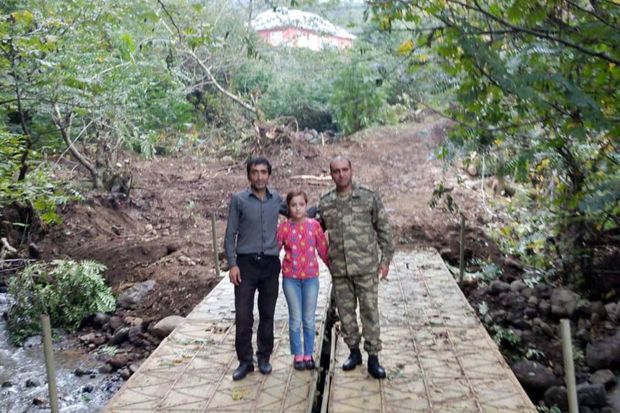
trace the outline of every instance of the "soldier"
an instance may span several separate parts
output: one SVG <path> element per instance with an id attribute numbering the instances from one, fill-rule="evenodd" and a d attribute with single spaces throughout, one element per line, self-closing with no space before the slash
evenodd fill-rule
<path id="1" fill-rule="evenodd" d="M 378 291 L 379 275 L 383 280 L 388 276 L 390 262 L 394 252 L 387 214 L 378 195 L 371 190 L 353 183 L 351 161 L 339 155 L 330 162 L 330 172 L 336 188 L 323 195 L 320 200 L 319 207 L 320 218 L 329 235 L 329 260 L 335 298 L 341 323 L 344 340 L 350 350 L 350 355 L 343 365 L 343 370 L 351 370 L 363 362 L 359 346 L 361 337 L 358 327 L 356 309 L 359 301 L 365 350 L 368 354 L 368 371 L 373 378 L 382 379 L 386 377 L 385 371 L 379 362 L 378 354 L 381 349 L 380 331 L 378 307 Z"/>

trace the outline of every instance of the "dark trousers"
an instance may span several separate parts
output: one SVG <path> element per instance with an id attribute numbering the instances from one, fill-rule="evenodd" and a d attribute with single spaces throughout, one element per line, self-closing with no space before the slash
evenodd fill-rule
<path id="1" fill-rule="evenodd" d="M 240 269 L 241 284 L 235 287 L 235 298 L 236 324 L 235 347 L 237 355 L 239 361 L 251 362 L 253 354 L 252 343 L 253 312 L 255 291 L 258 291 L 258 300 L 259 322 L 257 334 L 257 358 L 268 360 L 273 350 L 274 334 L 274 315 L 279 285 L 280 259 L 276 256 L 240 255 L 237 258 L 237 263 Z"/>

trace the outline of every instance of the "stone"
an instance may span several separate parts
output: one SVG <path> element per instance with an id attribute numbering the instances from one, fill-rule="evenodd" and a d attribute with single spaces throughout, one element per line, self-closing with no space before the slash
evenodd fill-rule
<path id="1" fill-rule="evenodd" d="M 545 391 L 544 396 L 545 403 L 549 406 L 553 406 L 555 405 L 563 411 L 568 411 L 568 398 L 567 391 L 565 386 L 551 386 Z"/>
<path id="2" fill-rule="evenodd" d="M 616 412 L 620 412 L 620 383 L 615 383 L 609 390 L 607 394 L 607 404 L 615 410 L 612 411 Z"/>
<path id="3" fill-rule="evenodd" d="M 40 406 L 44 405 L 48 402 L 47 401 L 45 398 L 41 397 L 35 397 L 32 402 L 34 404 L 32 405 Z"/>
<path id="4" fill-rule="evenodd" d="M 166 337 L 179 325 L 185 320 L 184 317 L 173 315 L 164 318 L 157 323 L 150 329 L 150 333 L 157 337 L 162 338 L 162 339 Z"/>
<path id="5" fill-rule="evenodd" d="M 616 379 L 615 375 L 611 370 L 607 369 L 597 370 L 597 371 L 591 375 L 590 382 L 594 384 L 601 384 L 605 386 L 611 385 L 611 384 L 615 383 Z"/>
<path id="6" fill-rule="evenodd" d="M 528 307 L 524 311 L 524 315 L 528 318 L 532 319 L 537 317 L 538 313 L 536 309 Z"/>
<path id="7" fill-rule="evenodd" d="M 535 295 L 534 292 L 536 291 L 533 289 L 528 287 L 520 291 L 520 292 L 524 297 L 529 298 Z"/>
<path id="8" fill-rule="evenodd" d="M 148 280 L 143 282 L 135 284 L 131 287 L 124 291 L 119 297 L 117 302 L 120 307 L 125 308 L 132 308 L 138 304 L 156 285 L 156 280 Z"/>
<path id="9" fill-rule="evenodd" d="M 140 326 L 142 326 L 143 322 L 143 319 L 139 317 L 127 316 L 125 317 L 124 318 L 124 322 L 131 327 Z"/>
<path id="10" fill-rule="evenodd" d="M 546 298 L 544 299 L 550 298 L 551 294 L 552 288 L 550 285 L 541 283 L 539 283 L 534 286 L 535 292 L 536 295 L 540 298 Z"/>
<path id="11" fill-rule="evenodd" d="M 119 354 L 112 357 L 108 360 L 108 364 L 110 364 L 113 368 L 118 369 L 119 369 L 126 366 L 130 361 L 129 356 L 125 354 Z"/>
<path id="12" fill-rule="evenodd" d="M 122 320 L 120 317 L 116 316 L 112 316 L 109 321 L 108 324 L 108 325 L 112 331 L 116 331 L 122 324 Z"/>
<path id="13" fill-rule="evenodd" d="M 112 373 L 113 369 L 111 365 L 107 364 L 105 364 L 98 368 L 99 373 L 105 374 L 109 374 Z"/>
<path id="14" fill-rule="evenodd" d="M 25 383 L 25 386 L 28 388 L 36 387 L 40 386 L 40 384 L 37 380 L 31 379 L 27 379 Z"/>
<path id="15" fill-rule="evenodd" d="M 104 325 L 110 321 L 111 316 L 107 314 L 99 312 L 100 313 L 96 313 L 93 319 L 93 321 L 94 325 L 100 327 Z"/>
<path id="16" fill-rule="evenodd" d="M 129 327 L 122 327 L 117 330 L 107 344 L 112 345 L 118 345 L 122 343 L 127 339 L 129 331 Z"/>
<path id="17" fill-rule="evenodd" d="M 606 394 L 605 387 L 601 384 L 582 383 L 577 385 L 577 396 L 579 405 L 582 405 L 592 407 L 601 407 L 606 405 Z"/>
<path id="18" fill-rule="evenodd" d="M 603 320 L 607 319 L 608 314 L 605 305 L 600 301 L 596 301 L 592 303 L 592 311 L 593 313 L 597 313 L 601 318 Z"/>
<path id="19" fill-rule="evenodd" d="M 92 393 L 94 389 L 94 386 L 89 384 L 90 385 L 87 385 L 82 388 L 82 392 L 85 393 Z"/>
<path id="20" fill-rule="evenodd" d="M 611 321 L 618 321 L 617 316 L 617 304 L 615 303 L 606 303 L 604 307 L 605 311 Z"/>
<path id="21" fill-rule="evenodd" d="M 128 341 L 134 344 L 138 345 L 142 345 L 142 337 L 141 339 L 142 331 L 142 326 L 140 325 L 141 326 L 136 326 L 129 328 L 128 335 Z"/>
<path id="22" fill-rule="evenodd" d="M 541 300 L 538 306 L 538 309 L 541 316 L 544 317 L 548 315 L 549 315 L 550 310 L 551 306 L 548 300 Z"/>
<path id="23" fill-rule="evenodd" d="M 7 381 L 3 382 L 0 386 L 2 388 L 8 388 L 13 386 L 13 383 L 10 381 Z"/>
<path id="24" fill-rule="evenodd" d="M 613 336 L 607 337 L 599 341 L 592 342 L 587 344 L 585 353 L 587 365 L 594 369 L 614 368 L 620 366 L 620 332 L 618 332 Z"/>
<path id="25" fill-rule="evenodd" d="M 507 283 L 499 280 L 495 280 L 490 283 L 490 287 L 489 292 L 492 295 L 497 295 L 503 292 L 510 290 L 510 285 Z"/>
<path id="26" fill-rule="evenodd" d="M 514 292 L 519 292 L 528 287 L 527 286 L 522 280 L 514 280 L 510 285 L 510 290 Z"/>
<path id="27" fill-rule="evenodd" d="M 542 395 L 550 387 L 556 384 L 557 380 L 551 369 L 537 362 L 529 360 L 520 360 L 512 366 L 512 369 L 519 381 L 527 391 L 530 391 L 535 394 Z"/>
<path id="28" fill-rule="evenodd" d="M 131 376 L 132 374 L 128 368 L 123 368 L 119 370 L 119 373 L 122 379 L 124 380 L 128 380 Z"/>
<path id="29" fill-rule="evenodd" d="M 570 318 L 575 312 L 580 299 L 580 296 L 574 292 L 566 288 L 556 288 L 552 291 L 550 300 L 551 306 L 551 313 L 555 316 L 561 318 L 566 317 Z"/>

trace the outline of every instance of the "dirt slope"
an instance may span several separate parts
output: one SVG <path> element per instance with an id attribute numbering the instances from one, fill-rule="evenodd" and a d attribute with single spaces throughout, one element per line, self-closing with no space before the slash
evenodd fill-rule
<path id="1" fill-rule="evenodd" d="M 208 293 L 216 281 L 212 251 L 210 214 L 215 212 L 217 219 L 218 243 L 221 250 L 230 193 L 247 186 L 244 163 L 226 162 L 222 160 L 201 160 L 185 157 L 135 161 L 134 187 L 129 200 L 107 195 L 92 196 L 85 202 L 68 206 L 64 212 L 64 224 L 50 233 L 41 245 L 45 258 L 68 256 L 77 259 L 94 259 L 108 266 L 106 276 L 117 293 L 136 282 L 152 279 L 157 281 L 156 288 L 139 307 L 130 312 L 149 322 L 171 314 L 185 315 Z M 433 151 L 444 138 L 448 122 L 440 119 L 429 119 L 426 123 L 368 130 L 347 140 L 323 146 L 296 141 L 273 145 L 265 149 L 274 166 L 271 186 L 283 193 L 294 187 L 301 187 L 309 193 L 311 203 L 317 203 L 320 194 L 333 187 L 328 172 L 329 159 L 338 154 L 345 155 L 352 160 L 355 180 L 380 192 L 389 211 L 399 249 L 421 244 L 437 246 L 447 259 L 454 260 L 458 255 L 458 232 L 453 218 L 428 206 L 434 185 L 441 180 L 454 181 L 455 171 L 444 170 L 440 161 L 434 160 Z M 453 194 L 464 205 L 469 205 L 468 212 L 472 219 L 481 212 L 475 208 L 476 202 L 457 191 Z M 479 233 L 471 233 L 471 248 L 485 248 L 484 237 Z"/>

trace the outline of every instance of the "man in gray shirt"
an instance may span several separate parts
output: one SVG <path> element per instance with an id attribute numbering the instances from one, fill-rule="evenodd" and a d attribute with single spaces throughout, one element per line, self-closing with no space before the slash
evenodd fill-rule
<path id="1" fill-rule="evenodd" d="M 273 323 L 276 301 L 278 296 L 280 264 L 276 235 L 278 218 L 283 202 L 279 194 L 267 188 L 272 169 L 268 160 L 260 157 L 250 159 L 247 163 L 247 176 L 251 187 L 232 195 L 225 237 L 225 251 L 230 269 L 229 278 L 235 289 L 236 328 L 235 347 L 240 364 L 233 374 L 233 380 L 240 380 L 254 370 L 252 342 L 254 295 L 258 289 L 259 324 L 257 334 L 257 354 L 258 368 L 262 374 L 269 374 L 272 368 L 269 362 L 274 340 Z"/>

